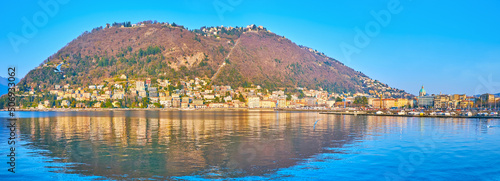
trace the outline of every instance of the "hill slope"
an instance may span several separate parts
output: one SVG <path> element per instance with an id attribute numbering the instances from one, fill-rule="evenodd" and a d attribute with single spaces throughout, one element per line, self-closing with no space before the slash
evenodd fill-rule
<path id="1" fill-rule="evenodd" d="M 104 79 L 114 78 L 124 74 L 132 78 L 144 78 L 148 77 L 165 78 L 175 80 L 187 77 L 203 77 L 212 79 L 213 84 L 237 86 L 245 86 L 253 83 L 270 89 L 304 87 L 316 89 L 321 88 L 330 92 L 362 92 L 367 93 L 376 89 L 405 93 L 401 90 L 393 89 L 377 81 L 372 80 L 363 74 L 344 65 L 340 62 L 312 49 L 297 45 L 284 37 L 274 34 L 262 27 L 250 26 L 246 28 L 206 27 L 195 30 L 188 30 L 180 26 L 161 23 L 146 23 L 141 26 L 127 27 L 96 28 L 91 32 L 86 32 L 71 42 L 46 60 L 38 67 L 30 72 L 20 82 L 21 88 L 33 88 L 43 90 L 49 89 L 55 84 L 73 84 L 85 86 L 97 84 Z M 53 71 L 56 66 L 64 61 L 61 74 Z"/>

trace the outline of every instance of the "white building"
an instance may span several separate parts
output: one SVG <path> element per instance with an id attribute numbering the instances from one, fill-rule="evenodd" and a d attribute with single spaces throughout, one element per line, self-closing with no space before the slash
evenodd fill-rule
<path id="1" fill-rule="evenodd" d="M 256 96 L 251 96 L 253 97 L 248 97 L 248 108 L 259 108 L 260 106 L 260 98 Z"/>

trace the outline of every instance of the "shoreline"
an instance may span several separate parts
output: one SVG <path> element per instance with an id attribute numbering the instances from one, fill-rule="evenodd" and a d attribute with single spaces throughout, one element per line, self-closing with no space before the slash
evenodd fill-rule
<path id="1" fill-rule="evenodd" d="M 378 116 L 397 117 L 407 117 L 434 118 L 463 118 L 482 119 L 500 119 L 500 116 L 453 116 L 433 115 L 408 115 L 388 114 L 377 114 L 362 112 L 321 112 L 318 114 L 325 114 L 342 115 L 369 116 Z"/>
<path id="2" fill-rule="evenodd" d="M 244 108 L 217 108 L 199 109 L 195 109 L 173 108 L 51 108 L 45 109 L 16 109 L 15 112 L 21 111 L 26 112 L 64 112 L 97 111 L 240 111 L 244 110 L 249 111 L 275 111 L 275 109 L 271 108 L 258 108 L 254 109 Z M 6 109 L 0 109 L 0 111 L 9 111 Z"/>
<path id="3" fill-rule="evenodd" d="M 201 111 L 259 111 L 268 111 L 273 112 L 277 111 L 304 112 L 317 112 L 320 114 L 345 115 L 364 116 L 377 116 L 400 117 L 410 117 L 433 118 L 462 118 L 485 119 L 500 119 L 500 116 L 461 116 L 457 115 L 455 116 L 433 115 L 408 115 L 388 114 L 377 114 L 373 111 L 369 112 L 361 111 L 338 111 L 334 110 L 314 109 L 303 109 L 281 108 L 210 108 L 196 109 L 174 108 L 50 108 L 46 109 L 20 109 L 15 112 L 79 112 L 108 111 L 185 111 L 189 112 L 192 111 L 196 112 Z M 0 109 L 0 111 L 9 111 L 6 109 Z"/>

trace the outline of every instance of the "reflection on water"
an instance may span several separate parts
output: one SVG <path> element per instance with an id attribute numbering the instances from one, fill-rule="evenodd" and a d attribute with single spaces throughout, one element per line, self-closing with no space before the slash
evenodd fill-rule
<path id="1" fill-rule="evenodd" d="M 219 178 L 253 176 L 272 174 L 281 169 L 295 166 L 301 164 L 306 160 L 322 154 L 333 155 L 329 160 L 343 160 L 342 155 L 361 154 L 359 150 L 351 148 L 355 145 L 387 139 L 397 139 L 408 134 L 415 137 L 440 132 L 463 134 L 488 134 L 487 122 L 467 119 L 447 119 L 430 121 L 420 118 L 412 118 L 322 115 L 314 112 L 270 112 L 248 111 L 211 112 L 207 111 L 180 112 L 176 111 L 112 111 L 103 112 L 39 113 L 45 115 L 40 116 L 35 113 L 29 113 L 31 118 L 21 118 L 18 122 L 23 141 L 27 142 L 26 146 L 44 156 L 55 159 L 57 163 L 75 163 L 61 169 L 63 173 L 72 173 L 91 176 L 101 176 L 112 179 L 131 178 L 167 178 L 196 175 L 205 178 Z"/>
<path id="2" fill-rule="evenodd" d="M 109 115 L 105 117 L 91 117 L 87 116 L 34 118 L 21 121 L 21 134 L 25 135 L 32 146 L 49 150 L 48 156 L 62 158 L 61 162 L 69 162 L 82 163 L 71 168 L 69 172 L 110 177 L 125 175 L 129 177 L 176 176 L 198 174 L 230 176 L 251 175 L 260 175 L 282 167 L 289 167 L 302 159 L 318 153 L 327 152 L 323 147 L 339 147 L 354 140 L 362 134 L 355 130 L 343 130 L 351 124 L 359 124 L 354 127 L 365 127 L 364 122 L 339 122 L 329 121 L 326 116 L 321 116 L 316 113 L 235 112 L 140 112 L 136 111 Z M 320 120 L 313 131 L 313 126 L 316 119 Z"/>

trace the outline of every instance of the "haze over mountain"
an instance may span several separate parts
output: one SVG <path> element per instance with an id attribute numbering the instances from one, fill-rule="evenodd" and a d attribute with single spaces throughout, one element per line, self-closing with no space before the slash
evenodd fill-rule
<path id="1" fill-rule="evenodd" d="M 0 96 L 5 94 L 8 93 L 8 82 L 9 84 L 8 78 L 5 78 L 0 76 Z M 19 81 L 18 77 L 17 79 L 16 77 L 15 83 L 18 83 Z"/>
<path id="2" fill-rule="evenodd" d="M 85 32 L 46 60 L 39 66 L 27 74 L 19 84 L 23 88 L 32 88 L 42 90 L 50 89 L 56 84 L 64 84 L 79 85 L 84 87 L 100 83 L 104 80 L 116 78 L 123 74 L 133 79 L 157 78 L 168 79 L 175 81 L 185 78 L 202 78 L 211 79 L 214 85 L 246 86 L 253 84 L 272 89 L 301 87 L 327 90 L 331 92 L 361 92 L 365 93 L 390 92 L 406 95 L 404 91 L 392 88 L 346 66 L 340 62 L 310 48 L 297 45 L 283 36 L 275 34 L 263 27 L 258 27 L 254 25 L 244 28 L 220 27 L 203 27 L 199 29 L 189 30 L 175 24 L 161 23 L 146 21 L 132 27 L 131 23 L 114 24 L 114 26 L 94 28 L 91 32 Z M 61 63 L 61 72 L 55 72 L 54 68 Z"/>

